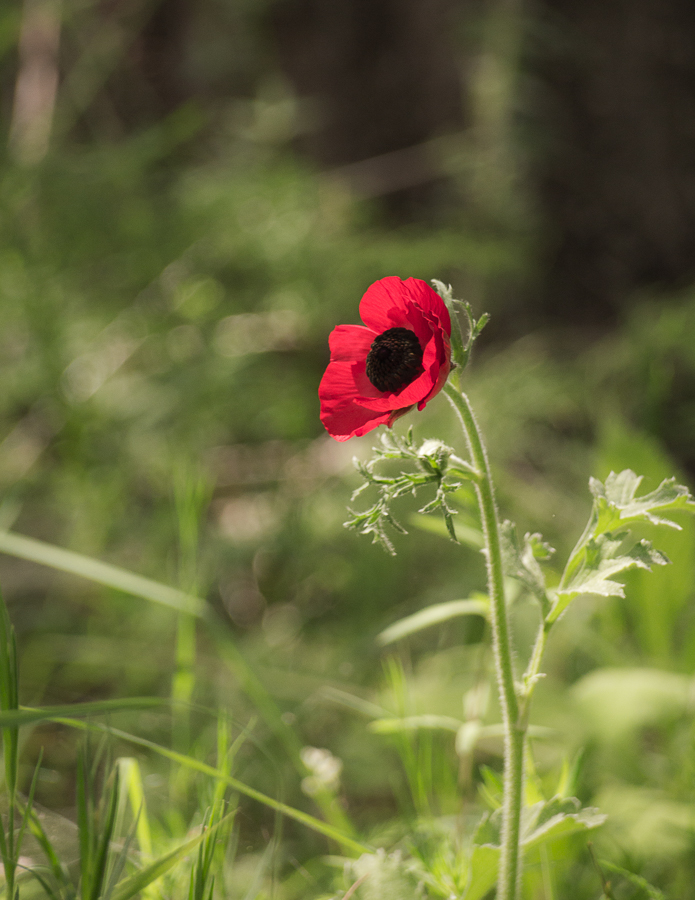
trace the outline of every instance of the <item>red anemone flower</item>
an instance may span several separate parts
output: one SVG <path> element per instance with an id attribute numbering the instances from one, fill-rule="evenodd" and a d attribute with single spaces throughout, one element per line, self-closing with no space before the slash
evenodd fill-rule
<path id="1" fill-rule="evenodd" d="M 360 315 L 366 326 L 338 325 L 329 336 L 331 360 L 320 384 L 321 420 L 332 437 L 339 441 L 362 435 L 382 424 L 392 425 L 395 420 L 417 404 L 419 411 L 442 389 L 450 370 L 450 346 L 451 324 L 449 313 L 441 297 L 424 281 L 412 277 L 404 281 L 392 275 L 373 283 L 360 301 Z"/>

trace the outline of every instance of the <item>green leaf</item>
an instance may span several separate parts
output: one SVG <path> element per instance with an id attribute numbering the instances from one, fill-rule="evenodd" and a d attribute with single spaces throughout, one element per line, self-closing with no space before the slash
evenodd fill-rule
<path id="1" fill-rule="evenodd" d="M 26 870 L 30 876 L 34 877 L 38 881 L 49 900 L 61 900 L 61 895 L 53 888 L 48 879 L 43 876 L 36 868 L 30 868 L 29 866 Z"/>
<path id="2" fill-rule="evenodd" d="M 32 811 L 37 783 L 43 755 L 43 749 L 41 749 L 33 774 L 28 796 L 23 807 L 21 803 L 17 803 L 17 808 L 21 814 L 21 822 L 15 845 L 18 849 L 22 848 L 25 833 Z"/>
<path id="3" fill-rule="evenodd" d="M 73 552 L 30 538 L 7 531 L 0 531 L 0 552 L 73 574 L 132 595 L 141 597 L 202 618 L 206 609 L 204 601 L 181 591 L 131 572 Z"/>
<path id="4" fill-rule="evenodd" d="M 117 762 L 124 791 L 126 791 L 129 799 L 133 818 L 136 823 L 135 831 L 142 859 L 149 860 L 152 854 L 152 844 L 150 824 L 139 762 L 133 757 L 120 757 Z"/>
<path id="5" fill-rule="evenodd" d="M 654 565 L 665 565 L 670 562 L 664 554 L 653 548 L 651 542 L 642 539 L 625 550 L 625 542 L 630 532 L 624 532 L 616 534 L 610 533 L 600 534 L 596 539 L 590 538 L 585 545 L 583 557 L 566 587 L 557 591 L 552 609 L 548 617 L 549 622 L 554 622 L 574 598 L 580 595 L 616 596 L 625 597 L 624 585 L 613 577 L 634 567 L 649 570 Z"/>
<path id="6" fill-rule="evenodd" d="M 77 828 L 73 822 L 57 814 L 44 810 L 38 810 L 32 806 L 28 816 L 28 828 L 46 857 L 51 872 L 63 896 L 68 896 L 74 892 L 67 867 L 61 860 L 74 858 L 77 852 Z"/>
<path id="7" fill-rule="evenodd" d="M 503 782 L 501 774 L 492 769 L 486 765 L 481 765 L 480 772 L 482 779 L 479 788 L 481 795 L 490 806 L 495 809 L 501 807 L 503 796 Z M 486 839 L 484 835 L 474 837 L 475 843 L 487 843 Z M 478 828 L 478 831 L 486 826 L 486 819 L 483 820 Z"/>
<path id="8" fill-rule="evenodd" d="M 474 846 L 469 863 L 469 880 L 461 900 L 481 900 L 494 886 L 497 880 L 500 852 L 500 847 L 485 844 Z"/>
<path id="9" fill-rule="evenodd" d="M 441 729 L 457 733 L 462 725 L 460 720 L 448 716 L 429 714 L 377 719 L 369 724 L 369 730 L 375 733 L 388 734 L 425 729 Z"/>
<path id="10" fill-rule="evenodd" d="M 666 479 L 653 491 L 640 497 L 635 496 L 642 479 L 631 470 L 627 469 L 619 473 L 611 472 L 604 483 L 590 478 L 590 488 L 594 500 L 588 524 L 572 553 L 566 567 L 551 612 L 545 617 L 548 623 L 555 621 L 573 599 L 580 594 L 595 594 L 603 596 L 624 596 L 623 584 L 613 580 L 613 576 L 632 568 L 650 569 L 654 565 L 662 565 L 668 562 L 667 557 L 643 539 L 629 547 L 629 531 L 613 531 L 629 523 L 640 522 L 667 526 L 680 530 L 680 525 L 661 515 L 666 511 L 684 510 L 695 513 L 695 502 L 685 486 L 676 484 L 674 478 Z"/>
<path id="11" fill-rule="evenodd" d="M 489 609 L 488 598 L 482 594 L 475 594 L 470 599 L 450 601 L 429 606 L 392 624 L 377 636 L 377 641 L 383 646 L 387 645 L 428 628 L 459 616 L 472 615 L 487 617 Z"/>
<path id="12" fill-rule="evenodd" d="M 666 900 L 665 895 L 657 888 L 652 885 L 642 877 L 623 868 L 609 861 L 601 859 L 598 863 L 602 868 L 619 875 L 632 884 L 643 891 L 650 900 Z"/>
<path id="13" fill-rule="evenodd" d="M 593 807 L 582 808 L 580 801 L 575 798 L 562 798 L 557 796 L 547 801 L 542 801 L 523 808 L 522 812 L 520 841 L 525 850 L 529 850 L 542 844 L 568 835 L 598 827 L 606 820 L 606 816 Z M 475 833 L 474 842 L 499 848 L 501 841 L 502 809 L 497 809 L 482 820 Z"/>
<path id="14" fill-rule="evenodd" d="M 538 560 L 548 560 L 555 551 L 549 544 L 543 542 L 540 534 L 526 534 L 520 544 L 515 524 L 506 519 L 500 526 L 500 533 L 505 574 L 510 577 L 517 579 L 529 592 L 540 600 L 546 614 L 551 604 L 547 597 L 545 577 L 539 564 Z"/>
<path id="15" fill-rule="evenodd" d="M 120 730 L 96 723 L 88 723 L 68 718 L 56 717 L 54 721 L 85 731 L 114 736 L 137 746 L 143 747 L 188 768 L 224 782 L 238 792 L 268 807 L 333 840 L 346 848 L 358 853 L 371 852 L 371 848 L 346 835 L 339 829 L 304 812 L 266 795 L 223 771 L 192 757 Z"/>
<path id="16" fill-rule="evenodd" d="M 200 845 L 204 841 L 209 841 L 216 833 L 224 825 L 238 812 L 234 810 L 210 828 L 202 828 L 200 834 L 169 852 L 117 884 L 112 893 L 110 900 L 129 900 L 168 871 Z"/>
<path id="17" fill-rule="evenodd" d="M 451 346 L 453 361 L 463 370 L 467 365 L 473 345 L 475 341 L 489 320 L 489 316 L 486 312 L 477 320 L 473 317 L 471 303 L 454 299 L 452 287 L 447 285 L 433 278 L 432 284 L 444 301 L 450 313 L 452 321 Z M 460 311 L 465 314 L 468 326 L 468 338 L 464 343 L 459 317 Z"/>
<path id="18" fill-rule="evenodd" d="M 116 820 L 119 796 L 119 770 L 115 768 L 106 789 L 108 793 L 102 799 L 100 806 L 99 824 L 101 833 L 98 837 L 91 862 L 92 868 L 90 883 L 89 900 L 99 900 L 106 880 L 109 850 Z M 89 827 L 95 827 L 92 822 Z"/>
<path id="19" fill-rule="evenodd" d="M 446 498 L 446 494 L 454 492 L 460 487 L 460 483 L 445 484 L 440 481 L 435 498 L 424 507 L 419 510 L 419 513 L 426 514 L 441 511 L 443 516 L 449 537 L 455 542 L 458 542 L 454 524 L 453 516 L 458 514 L 458 511 L 450 507 Z"/>
<path id="20" fill-rule="evenodd" d="M 603 824 L 607 817 L 594 808 L 590 807 L 582 808 L 579 799 L 554 797 L 550 800 L 525 809 L 522 818 L 521 842 L 526 851 L 544 843 L 582 831 L 590 830 Z"/>
<path id="21" fill-rule="evenodd" d="M 695 569 L 689 562 L 695 558 L 695 518 L 680 514 L 677 520 L 682 529 L 662 529 L 656 544 L 675 564 L 649 572 L 637 569 L 629 573 L 626 579 L 626 592 L 630 600 L 630 621 L 643 655 L 658 664 L 679 669 L 692 668 L 695 645 L 695 633 L 683 636 L 680 630 L 683 615 L 695 593 Z M 627 425 L 619 413 L 606 411 L 603 422 L 599 424 L 597 467 L 604 473 L 628 468 L 645 475 L 655 486 L 676 472 L 676 463 L 654 438 Z"/>
<path id="22" fill-rule="evenodd" d="M 665 479 L 654 491 L 637 498 L 636 493 L 642 479 L 629 468 L 617 474 L 611 471 L 604 484 L 594 478 L 590 479 L 590 490 L 594 496 L 599 514 L 599 532 L 611 530 L 619 524 L 640 520 L 679 529 L 680 525 L 654 512 L 682 510 L 695 511 L 695 504 L 687 487 L 676 484 L 675 478 Z"/>
<path id="23" fill-rule="evenodd" d="M 0 711 L 0 727 L 19 727 L 62 717 L 88 717 L 107 714 L 125 710 L 137 710 L 148 709 L 170 705 L 166 699 L 150 697 L 142 698 L 129 698 L 86 702 L 82 703 L 59 705 L 41 708 L 33 708 L 23 707 L 17 710 Z"/>
<path id="24" fill-rule="evenodd" d="M 385 499 L 381 496 L 373 506 L 362 512 L 355 512 L 349 509 L 350 518 L 344 523 L 344 527 L 356 531 L 362 535 L 372 535 L 372 543 L 380 545 L 389 555 L 396 556 L 395 548 L 384 526 L 388 524 L 400 533 L 407 533 L 406 529 L 397 522 L 390 513 Z"/>
<path id="25" fill-rule="evenodd" d="M 435 290 L 444 301 L 449 311 L 452 322 L 452 327 L 450 339 L 451 343 L 452 356 L 456 363 L 460 365 L 464 358 L 464 344 L 456 302 L 453 298 L 453 290 L 451 285 L 446 285 L 437 279 L 433 279 L 432 284 Z"/>
<path id="26" fill-rule="evenodd" d="M 215 848 L 219 838 L 224 839 L 228 834 L 228 822 L 224 834 L 218 835 L 214 827 L 220 822 L 224 808 L 224 803 L 223 799 L 219 799 L 206 811 L 203 824 L 204 839 L 200 842 L 196 859 L 192 868 L 190 878 L 188 900 L 211 900 L 214 884 L 213 864 Z"/>
<path id="27" fill-rule="evenodd" d="M 0 552 L 28 560 L 82 577 L 105 586 L 200 617 L 211 627 L 211 633 L 221 654 L 268 723 L 284 744 L 293 760 L 299 760 L 299 743 L 293 730 L 285 725 L 275 704 L 234 643 L 223 639 L 224 633 L 220 621 L 203 600 L 134 573 L 70 551 L 0 529 Z M 91 713 L 84 703 L 82 710 L 65 708 L 62 716 L 101 714 L 102 710 L 95 708 Z M 19 723 L 26 724 L 30 721 L 29 710 L 23 710 Z M 60 709 L 52 708 L 51 717 L 62 715 Z M 33 721 L 44 718 L 42 711 Z M 8 728 L 13 723 L 8 718 Z"/>
<path id="28" fill-rule="evenodd" d="M 484 547 L 484 538 L 480 530 L 464 524 L 459 521 L 454 521 L 453 525 L 457 542 L 471 547 L 475 549 L 480 549 Z M 431 519 L 416 513 L 408 519 L 409 523 L 421 530 L 440 535 L 445 537 L 449 535 L 446 523 L 440 520 Z"/>
<path id="29" fill-rule="evenodd" d="M 373 457 L 365 463 L 355 458 L 354 463 L 366 483 L 353 492 L 353 500 L 360 495 L 366 486 L 374 487 L 379 493 L 373 505 L 362 511 L 348 510 L 350 517 L 343 525 L 364 535 L 372 535 L 372 543 L 379 543 L 390 555 L 395 555 L 395 549 L 386 530 L 386 525 L 402 533 L 407 533 L 405 528 L 392 516 L 391 505 L 394 500 L 406 494 L 416 495 L 419 489 L 432 484 L 436 489 L 435 497 L 421 509 L 421 513 L 441 511 L 448 534 L 452 540 L 458 541 L 453 519 L 458 512 L 448 504 L 447 495 L 459 490 L 463 482 L 459 479 L 448 478 L 449 464 L 453 457 L 455 463 L 454 472 L 467 479 L 473 475 L 467 471 L 468 464 L 453 456 L 453 449 L 439 440 L 425 440 L 418 448 L 414 445 L 411 428 L 404 439 L 391 432 L 381 436 L 379 445 L 374 448 Z M 415 471 L 404 470 L 393 476 L 375 473 L 376 465 L 385 460 L 399 460 L 415 465 Z"/>

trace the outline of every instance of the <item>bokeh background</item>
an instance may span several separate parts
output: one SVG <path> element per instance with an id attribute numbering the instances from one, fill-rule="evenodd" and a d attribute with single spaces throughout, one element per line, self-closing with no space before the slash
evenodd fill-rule
<path id="1" fill-rule="evenodd" d="M 500 771 L 499 742 L 492 740 L 458 756 L 451 727 L 380 734 L 374 710 L 466 718 L 462 698 L 480 690 L 482 625 L 476 618 L 451 620 L 384 651 L 375 638 L 388 625 L 423 606 L 484 590 L 483 561 L 475 548 L 454 545 L 403 501 L 410 536 L 397 536 L 395 560 L 342 526 L 356 478 L 351 457 L 368 455 L 373 435 L 338 445 L 320 426 L 317 387 L 328 358 L 327 334 L 339 322 L 356 322 L 358 301 L 371 282 L 386 275 L 440 279 L 490 318 L 466 381 L 489 443 L 503 515 L 554 543 L 561 560 L 577 539 L 589 510 L 588 478 L 631 466 L 653 488 L 663 476 L 693 481 L 695 448 L 695 7 L 686 0 L 339 0 L 11 0 L 0 9 L 0 526 L 203 595 L 225 625 L 215 639 L 167 609 L 7 555 L 0 557 L 0 581 L 19 638 L 23 703 L 37 704 L 151 695 L 192 700 L 197 709 L 181 722 L 169 713 L 130 716 L 130 730 L 202 755 L 214 748 L 214 710 L 223 709 L 249 734 L 237 762 L 239 778 L 318 815 L 277 734 L 280 720 L 300 746 L 325 748 L 342 761 L 339 800 L 359 832 L 391 848 L 423 811 L 409 793 L 406 743 L 431 770 L 419 800 L 439 817 L 480 807 L 481 766 Z M 535 748 L 538 777 L 550 793 L 564 762 L 578 761 L 577 795 L 611 815 L 596 840 L 605 856 L 681 898 L 694 897 L 695 799 L 691 679 L 695 660 L 693 525 L 656 540 L 675 562 L 667 571 L 630 576 L 627 600 L 579 601 L 554 635 L 533 721 L 555 731 Z M 329 851 L 326 841 L 245 803 L 229 896 L 309 897 L 331 890 L 331 868 L 311 862 Z M 35 730 L 24 746 L 28 773 L 44 745 L 37 800 L 58 815 L 73 816 L 76 735 L 58 725 Z M 597 897 L 602 889 L 583 841 L 568 842 L 528 876 L 529 897 Z M 151 806 L 166 833 L 194 817 L 195 784 L 172 785 L 163 764 L 142 754 Z M 416 436 L 460 441 L 444 399 L 412 418 Z M 238 666 L 225 664 L 219 641 L 241 654 L 282 718 L 274 723 L 254 702 Z M 526 655 L 534 607 L 521 599 L 514 612 L 519 656 Z M 494 692 L 481 717 L 496 723 Z M 649 896 L 625 881 L 620 896 Z"/>

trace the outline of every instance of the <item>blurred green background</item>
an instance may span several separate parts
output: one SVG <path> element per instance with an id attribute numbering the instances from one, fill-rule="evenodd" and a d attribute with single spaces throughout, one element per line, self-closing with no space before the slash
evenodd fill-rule
<path id="1" fill-rule="evenodd" d="M 273 0 L 23 0 L 0 9 L 2 149 L 0 176 L 0 526 L 131 570 L 206 598 L 225 625 L 215 633 L 194 627 L 171 610 L 7 555 L 0 558 L 0 582 L 19 637 L 22 703 L 41 704 L 153 695 L 194 701 L 191 715 L 130 713 L 130 730 L 205 758 L 215 749 L 215 710 L 225 710 L 248 737 L 234 764 L 239 779 L 318 815 L 282 743 L 280 720 L 297 746 L 325 748 L 342 761 L 339 802 L 359 833 L 390 849 L 423 819 L 447 823 L 485 808 L 481 766 L 500 771 L 500 743 L 493 738 L 457 755 L 451 727 L 380 734 L 369 718 L 429 714 L 463 720 L 474 706 L 488 725 L 497 722 L 494 695 L 483 703 L 484 632 L 476 617 L 449 620 L 383 651 L 375 638 L 388 625 L 422 607 L 484 589 L 484 563 L 476 549 L 452 544 L 402 504 L 411 535 L 397 538 L 395 560 L 342 526 L 356 477 L 351 457 L 368 455 L 374 435 L 339 445 L 320 426 L 317 386 L 328 359 L 327 334 L 337 323 L 358 321 L 358 301 L 370 283 L 386 275 L 442 280 L 492 319 L 479 344 L 466 382 L 487 438 L 503 514 L 568 554 L 589 512 L 588 478 L 631 466 L 651 488 L 670 474 L 687 483 L 695 464 L 695 191 L 695 12 L 686 2 L 460 2 Z M 578 601 L 554 634 L 532 721 L 554 731 L 533 745 L 539 783 L 551 795 L 563 764 L 579 758 L 576 795 L 610 815 L 594 839 L 603 856 L 681 898 L 695 897 L 691 874 L 695 863 L 693 525 L 656 539 L 675 565 L 629 578 L 627 600 Z M 228 897 L 309 897 L 347 888 L 340 870 L 316 861 L 337 848 L 245 801 Z M 37 800 L 50 811 L 73 816 L 76 735 L 57 725 L 34 730 L 24 745 L 27 779 L 43 745 Z M 598 898 L 602 886 L 583 842 L 567 839 L 530 865 L 528 897 Z M 184 831 L 198 809 L 193 782 L 173 784 L 163 763 L 142 755 L 150 806 L 164 831 Z M 449 407 L 440 399 L 395 427 L 461 444 Z M 223 646 L 239 650 L 282 717 L 264 715 Z M 521 599 L 514 620 L 520 661 L 528 654 L 534 609 Z M 615 878 L 616 897 L 649 896 L 637 882 Z M 428 775 L 412 793 L 413 759 Z"/>

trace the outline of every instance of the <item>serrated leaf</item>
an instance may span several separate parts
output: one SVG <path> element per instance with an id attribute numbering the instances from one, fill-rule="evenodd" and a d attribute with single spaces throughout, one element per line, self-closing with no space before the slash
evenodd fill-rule
<path id="1" fill-rule="evenodd" d="M 578 575 L 586 579 L 586 571 L 593 568 L 592 555 L 596 556 L 596 545 L 603 535 L 608 535 L 629 523 L 643 522 L 671 527 L 680 530 L 680 526 L 661 514 L 666 511 L 683 510 L 695 513 L 695 503 L 686 486 L 676 484 L 675 478 L 665 479 L 654 491 L 637 498 L 637 491 L 642 479 L 629 468 L 618 473 L 611 472 L 604 483 L 592 478 L 589 485 L 594 501 L 590 518 L 584 533 L 570 556 L 560 587 L 563 592 L 577 583 Z M 638 550 L 634 559 L 627 567 L 640 566 L 639 558 L 649 566 L 665 561 L 663 554 L 660 560 L 650 551 L 640 557 Z M 619 594 L 623 589 L 612 591 L 608 588 L 603 590 L 583 591 L 587 593 Z M 561 611 L 557 606 L 552 612 L 549 621 L 553 621 Z M 642 542 L 645 551 L 652 546 Z M 562 608 L 567 608 L 563 599 Z"/>
<path id="2" fill-rule="evenodd" d="M 545 576 L 537 560 L 547 560 L 554 553 L 554 549 L 548 544 L 543 542 L 540 534 L 525 534 L 522 544 L 519 540 L 515 525 L 507 519 L 500 526 L 500 533 L 505 574 L 521 582 L 528 591 L 539 599 L 546 612 L 550 605 L 547 597 Z"/>
<path id="3" fill-rule="evenodd" d="M 444 301 L 450 313 L 452 326 L 450 338 L 452 355 L 453 359 L 459 364 L 464 354 L 464 343 L 458 313 L 456 306 L 459 302 L 453 299 L 453 290 L 451 285 L 446 285 L 437 279 L 433 279 L 432 283 L 436 291 Z"/>
<path id="4" fill-rule="evenodd" d="M 555 796 L 550 800 L 523 807 L 522 811 L 520 841 L 526 851 L 552 840 L 597 827 L 605 821 L 606 816 L 593 807 L 582 808 L 579 800 L 575 798 L 563 798 Z M 502 810 L 498 809 L 483 818 L 474 835 L 474 843 L 488 845 L 499 848 L 501 841 Z"/>
<path id="5" fill-rule="evenodd" d="M 458 543 L 451 510 L 446 505 L 442 505 L 442 511 L 444 519 L 450 539 L 455 542 Z"/>
<path id="6" fill-rule="evenodd" d="M 385 512 L 383 515 L 383 519 L 389 523 L 393 529 L 397 531 L 402 534 L 408 534 L 407 529 L 403 526 L 394 518 L 390 512 Z"/>
<path id="7" fill-rule="evenodd" d="M 430 514 L 438 510 L 440 504 L 438 498 L 435 498 L 417 511 L 421 514 Z"/>
<path id="8" fill-rule="evenodd" d="M 451 540 L 458 543 L 458 539 L 454 523 L 453 516 L 458 515 L 458 511 L 450 507 L 446 499 L 447 489 L 443 482 L 440 482 L 435 498 L 418 512 L 422 514 L 427 514 L 438 511 L 442 513 L 447 531 Z"/>
<path id="9" fill-rule="evenodd" d="M 629 532 L 599 534 L 596 539 L 591 538 L 587 541 L 581 558 L 566 586 L 556 592 L 554 604 L 547 618 L 548 622 L 554 622 L 574 598 L 580 595 L 616 596 L 624 597 L 624 584 L 613 579 L 617 575 L 635 567 L 650 570 L 653 565 L 667 565 L 669 561 L 665 554 L 655 549 L 648 540 L 640 540 L 625 550 L 625 542 Z"/>
<path id="10" fill-rule="evenodd" d="M 457 542 L 471 547 L 477 550 L 481 549 L 484 545 L 484 538 L 481 531 L 457 521 L 454 524 Z M 410 517 L 408 523 L 424 531 L 437 534 L 446 537 L 448 533 L 446 525 L 443 521 L 422 517 L 416 514 Z"/>
<path id="11" fill-rule="evenodd" d="M 382 496 L 370 509 L 358 513 L 348 509 L 351 516 L 344 524 L 345 528 L 358 531 L 362 535 L 372 535 L 372 543 L 379 544 L 391 555 L 396 555 L 395 549 L 385 530 L 385 523 L 389 524 L 395 530 L 404 534 L 408 531 L 391 516 Z"/>
<path id="12" fill-rule="evenodd" d="M 378 499 L 372 506 L 360 513 L 349 509 L 350 517 L 344 526 L 365 535 L 372 534 L 372 542 L 380 544 L 390 555 L 395 555 L 395 549 L 386 532 L 387 525 L 402 533 L 408 532 L 392 515 L 390 509 L 391 502 L 406 494 L 416 495 L 418 489 L 431 484 L 436 487 L 436 497 L 422 508 L 426 512 L 441 511 L 448 534 L 453 541 L 458 540 L 452 518 L 458 512 L 447 504 L 446 496 L 460 489 L 462 482 L 458 479 L 446 480 L 446 475 L 453 449 L 438 440 L 425 440 L 419 448 L 415 447 L 411 430 L 405 439 L 391 433 L 381 436 L 380 446 L 375 447 L 372 459 L 366 462 L 355 459 L 354 464 L 366 482 L 353 492 L 353 501 L 367 487 L 374 487 L 378 493 Z M 375 473 L 374 468 L 381 460 L 404 460 L 416 466 L 416 471 L 404 471 L 394 476 L 386 476 Z"/>
<path id="13" fill-rule="evenodd" d="M 606 820 L 606 816 L 593 807 L 582 808 L 579 800 L 575 798 L 565 798 L 555 797 L 548 801 L 526 808 L 522 817 L 521 843 L 526 851 L 549 841 L 598 827 Z"/>
<path id="14" fill-rule="evenodd" d="M 695 504 L 687 487 L 677 484 L 675 478 L 666 479 L 654 490 L 640 497 L 635 495 L 643 478 L 628 469 L 617 474 L 611 471 L 604 484 L 594 478 L 590 479 L 590 489 L 595 498 L 598 514 L 597 532 L 613 530 L 619 524 L 641 520 L 674 528 L 680 530 L 679 524 L 654 513 L 682 509 L 695 511 Z"/>

